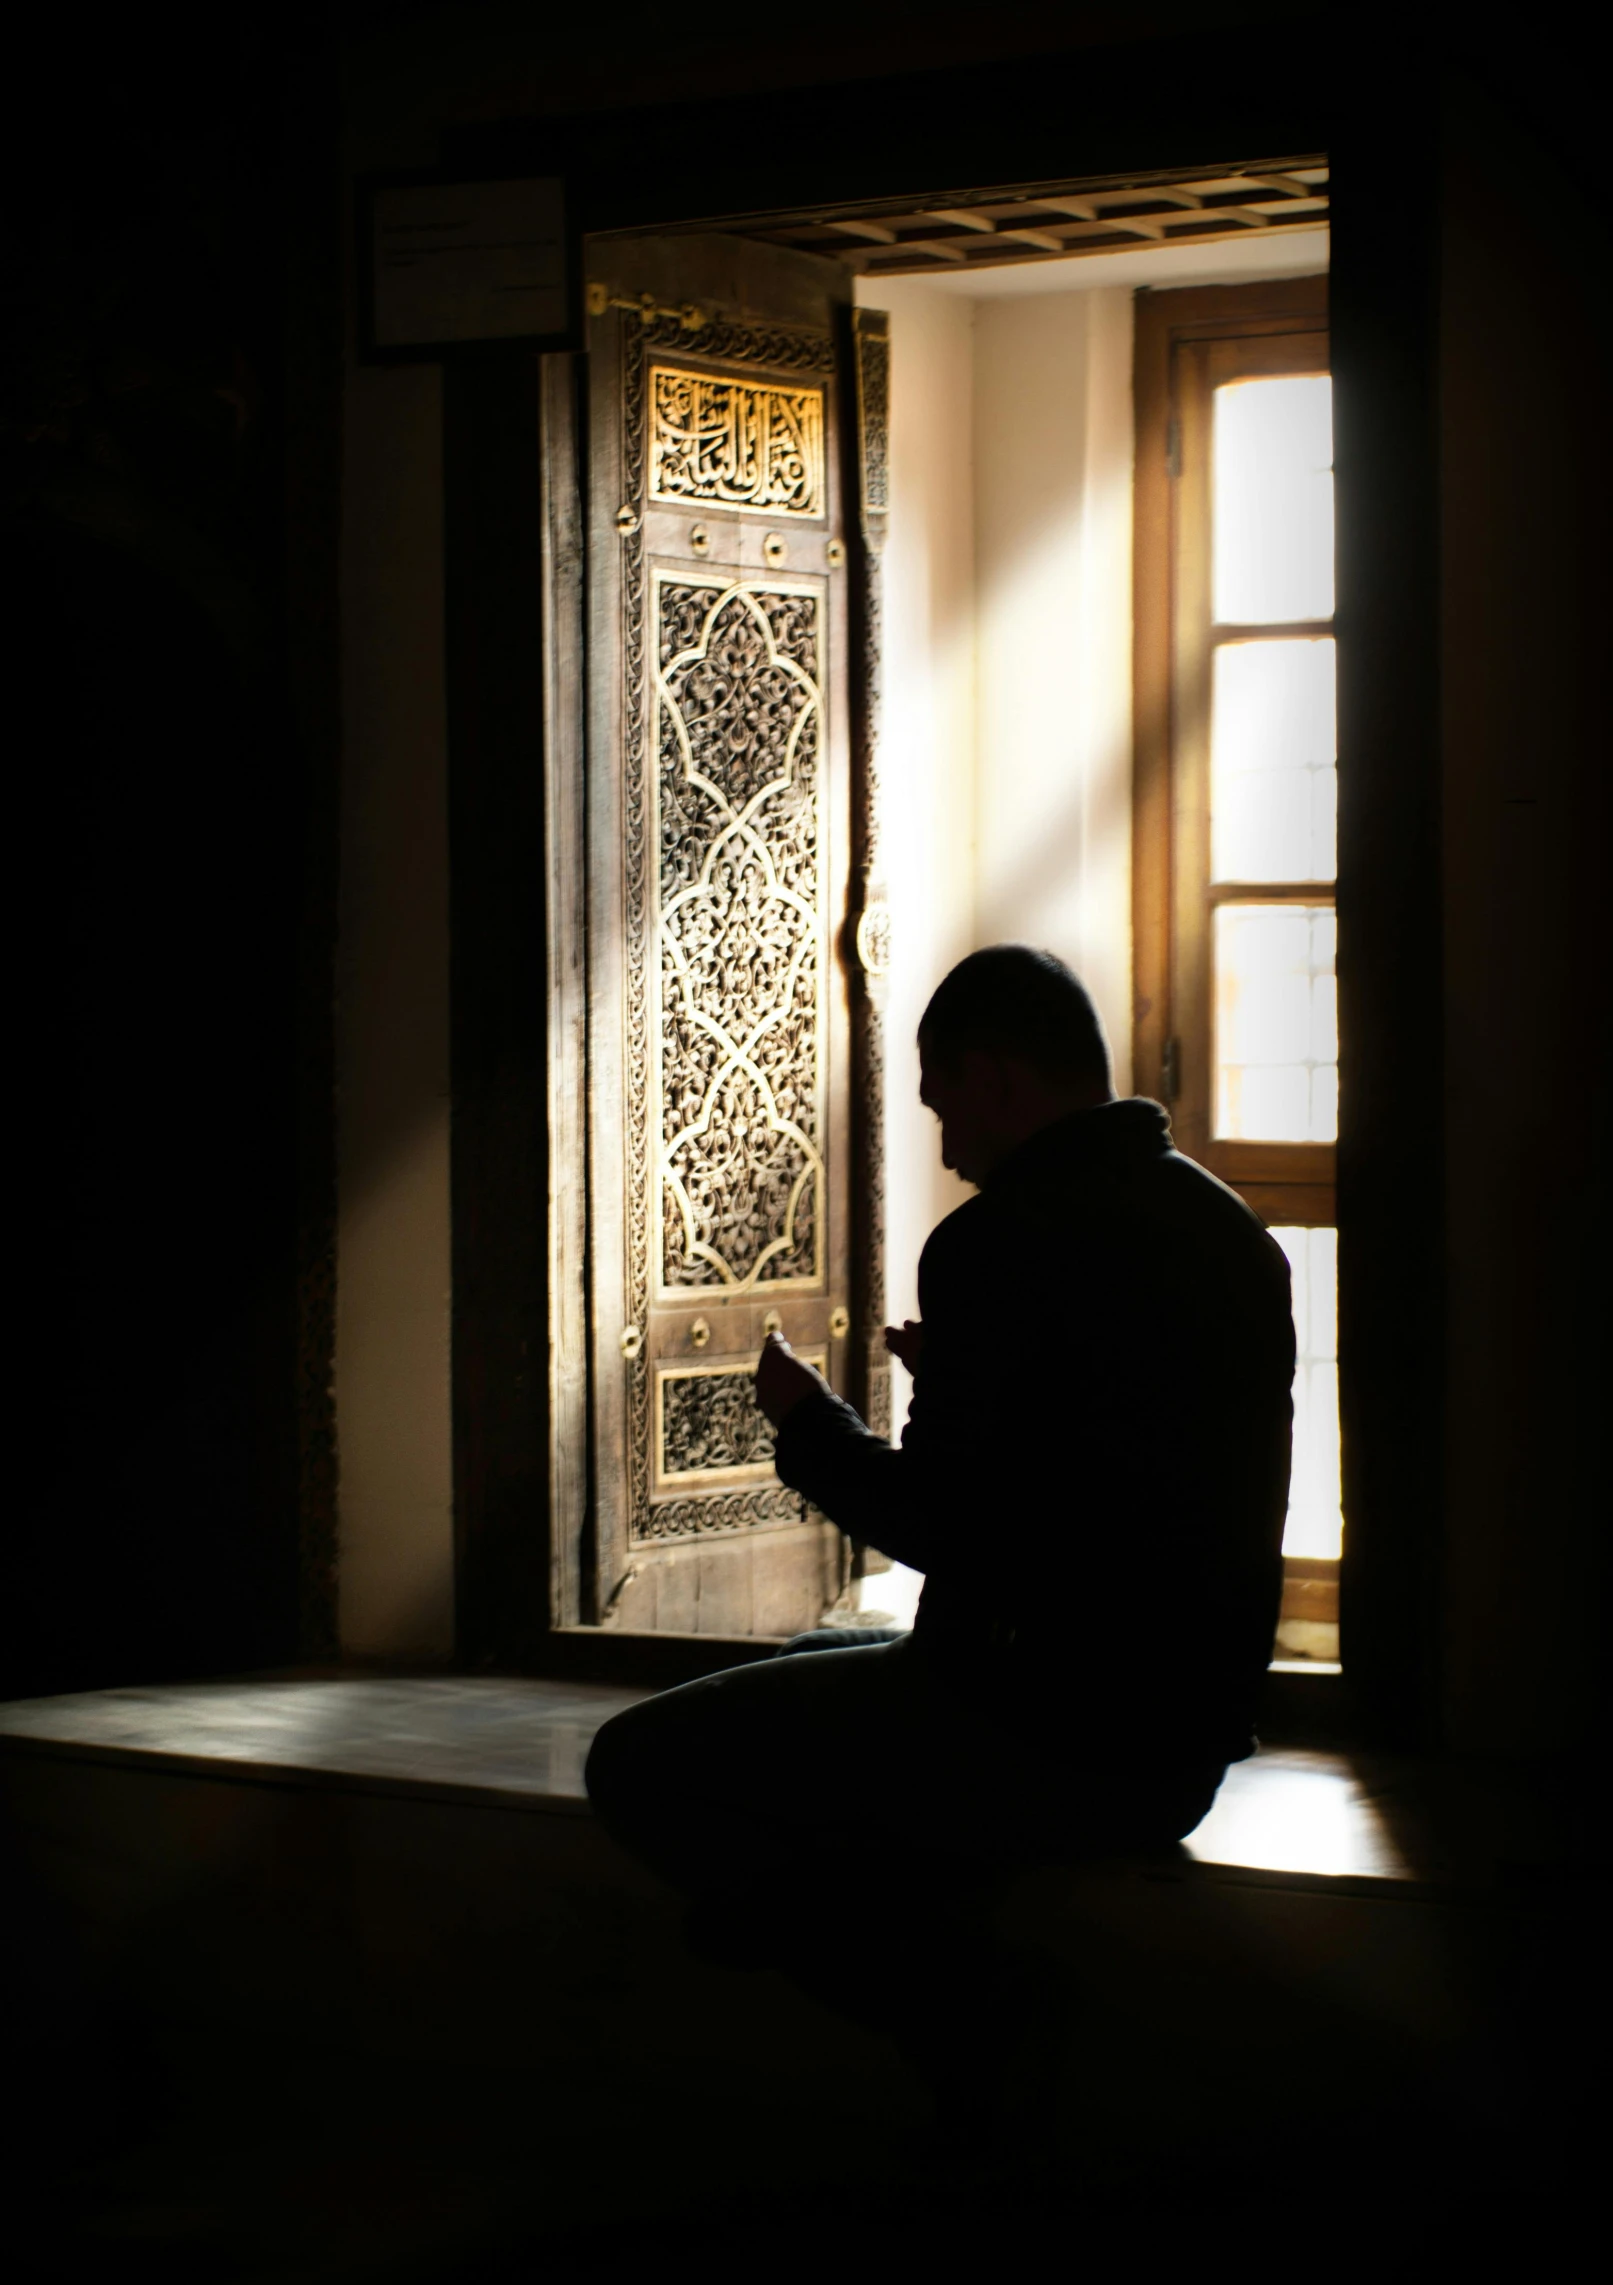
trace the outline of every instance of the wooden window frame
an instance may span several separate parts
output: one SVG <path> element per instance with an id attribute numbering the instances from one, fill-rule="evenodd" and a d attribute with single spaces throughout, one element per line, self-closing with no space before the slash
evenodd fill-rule
<path id="1" fill-rule="evenodd" d="M 1335 1145 L 1216 1139 L 1211 1120 L 1213 1037 L 1209 948 L 1213 906 L 1224 901 L 1334 903 L 1334 884 L 1212 884 L 1209 849 L 1209 681 L 1213 651 L 1232 631 L 1214 626 L 1209 597 L 1209 419 L 1212 388 L 1235 377 L 1327 370 L 1327 279 L 1323 276 L 1224 287 L 1146 292 L 1137 297 L 1136 424 L 1134 894 L 1134 1084 L 1169 1106 L 1179 1147 L 1232 1185 L 1265 1221 L 1317 1228 L 1335 1223 Z M 1283 629 L 1298 636 L 1334 632 L 1332 619 Z"/>
<path id="2" fill-rule="evenodd" d="M 1329 370 L 1328 280 L 1318 276 L 1236 286 L 1144 292 L 1138 296 L 1135 347 L 1136 452 L 1134 574 L 1134 1086 L 1168 1105 L 1178 1146 L 1235 1189 L 1268 1226 L 1336 1227 L 1336 1145 L 1227 1140 L 1213 1134 L 1213 912 L 1222 901 L 1336 903 L 1336 882 L 1216 884 L 1210 852 L 1210 685 L 1214 648 L 1237 633 L 1214 623 L 1210 591 L 1210 424 L 1213 388 L 1236 378 Z M 1338 1623 L 1339 1564 L 1291 1557 L 1285 1566 L 1283 1620 Z M 1295 636 L 1336 633 L 1331 619 L 1283 628 Z"/>

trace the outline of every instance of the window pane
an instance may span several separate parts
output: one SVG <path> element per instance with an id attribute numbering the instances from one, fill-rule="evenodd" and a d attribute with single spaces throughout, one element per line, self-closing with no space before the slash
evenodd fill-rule
<path id="1" fill-rule="evenodd" d="M 1214 653 L 1212 683 L 1212 870 L 1214 879 L 1228 881 L 1329 881 L 1336 871 L 1336 769 L 1335 646 L 1332 639 L 1289 639 L 1221 645 Z"/>
<path id="2" fill-rule="evenodd" d="M 1294 1387 L 1293 1463 L 1283 1549 L 1284 1556 L 1338 1560 L 1342 1545 L 1340 1442 L 1337 1375 L 1336 1230 L 1275 1227 L 1270 1231 L 1287 1255 L 1291 1268 L 1298 1357 Z"/>
<path id="3" fill-rule="evenodd" d="M 1330 907 L 1237 903 L 1217 908 L 1214 927 L 1216 1135 L 1226 1139 L 1332 1143 L 1337 1135 L 1337 1043 L 1334 975 L 1335 917 Z"/>
<path id="4" fill-rule="evenodd" d="M 1215 618 L 1222 623 L 1260 623 L 1331 617 L 1334 605 L 1331 379 L 1323 374 L 1229 382 L 1214 391 L 1213 581 Z"/>

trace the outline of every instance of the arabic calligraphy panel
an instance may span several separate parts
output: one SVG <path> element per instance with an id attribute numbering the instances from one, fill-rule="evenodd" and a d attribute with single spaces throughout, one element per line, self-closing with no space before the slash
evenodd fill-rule
<path id="1" fill-rule="evenodd" d="M 822 388 L 762 384 L 656 364 L 650 371 L 651 438 L 649 488 L 652 500 L 720 505 L 782 518 L 818 518 L 824 514 L 824 394 Z"/>

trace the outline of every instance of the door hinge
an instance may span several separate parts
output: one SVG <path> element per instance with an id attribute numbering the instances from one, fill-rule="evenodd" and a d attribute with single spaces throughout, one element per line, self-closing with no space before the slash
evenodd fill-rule
<path id="1" fill-rule="evenodd" d="M 1181 477 L 1181 425 L 1179 417 L 1173 414 L 1168 419 L 1166 437 L 1166 456 L 1168 476 L 1173 479 Z"/>
<path id="2" fill-rule="evenodd" d="M 1166 1104 L 1174 1102 L 1180 1092 L 1180 1043 L 1177 1037 L 1169 1037 L 1164 1044 L 1161 1057 L 1160 1087 L 1161 1099 Z"/>

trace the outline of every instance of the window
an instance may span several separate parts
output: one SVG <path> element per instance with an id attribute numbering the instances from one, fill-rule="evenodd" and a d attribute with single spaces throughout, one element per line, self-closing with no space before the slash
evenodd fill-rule
<path id="1" fill-rule="evenodd" d="M 1337 1661 L 1337 1575 L 1342 1543 L 1336 1350 L 1334 1160 L 1338 1113 L 1334 903 L 1336 786 L 1332 424 L 1324 278 L 1140 295 L 1137 334 L 1137 549 L 1136 1086 L 1169 1104 L 1178 1145 L 1238 1190 L 1282 1244 L 1292 1266 L 1299 1361 L 1279 1659 L 1328 1664 Z"/>

